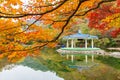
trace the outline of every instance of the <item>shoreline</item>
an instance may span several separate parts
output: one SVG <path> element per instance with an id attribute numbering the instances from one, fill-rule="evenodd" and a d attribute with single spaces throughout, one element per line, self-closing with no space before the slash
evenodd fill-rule
<path id="1" fill-rule="evenodd" d="M 57 52 L 61 54 L 65 54 L 63 55 L 67 54 L 71 55 L 76 54 L 84 54 L 91 55 L 96 54 L 97 55 L 101 55 L 106 56 L 104 55 L 109 56 L 117 58 L 120 58 L 120 52 L 115 52 L 117 51 L 113 52 L 107 52 L 104 50 L 97 50 L 93 51 L 95 50 L 91 51 L 76 51 L 66 50 L 58 49 Z M 111 49 L 116 49 L 114 48 L 108 48 Z M 119 49 L 120 49 L 120 48 L 119 47 Z"/>

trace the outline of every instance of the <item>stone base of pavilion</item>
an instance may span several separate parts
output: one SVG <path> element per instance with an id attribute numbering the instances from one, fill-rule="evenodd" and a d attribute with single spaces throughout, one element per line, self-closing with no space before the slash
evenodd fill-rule
<path id="1" fill-rule="evenodd" d="M 61 48 L 56 51 L 59 52 L 61 54 L 94 54 L 103 55 L 107 55 L 107 53 L 103 50 L 102 50 L 99 48 Z"/>

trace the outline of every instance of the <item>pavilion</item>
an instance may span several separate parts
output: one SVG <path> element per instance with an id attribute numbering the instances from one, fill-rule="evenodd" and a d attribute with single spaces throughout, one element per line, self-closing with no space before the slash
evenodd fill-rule
<path id="1" fill-rule="evenodd" d="M 71 55 L 71 61 L 73 62 L 74 55 L 77 54 L 85 54 L 85 60 L 87 64 L 88 61 L 88 56 L 86 55 L 92 55 L 92 61 L 94 61 L 94 57 L 95 51 L 98 51 L 99 53 L 100 49 L 101 48 L 98 48 L 94 47 L 94 39 L 99 39 L 97 38 L 99 37 L 88 34 L 82 34 L 80 30 L 79 29 L 78 33 L 77 33 L 63 37 L 64 40 L 66 40 L 66 46 L 63 48 L 61 48 L 57 50 L 58 52 L 66 55 L 67 59 L 69 58 L 69 55 Z M 76 48 L 76 41 L 77 39 L 81 39 L 84 40 L 84 47 L 79 47 L 77 46 Z M 89 48 L 88 45 L 88 40 L 91 41 L 91 45 Z"/>
<path id="2" fill-rule="evenodd" d="M 94 48 L 94 39 L 98 39 L 98 37 L 96 36 L 91 35 L 87 34 L 82 34 L 81 31 L 77 31 L 79 32 L 71 35 L 69 35 L 64 37 L 63 40 L 64 38 L 67 42 L 66 43 L 66 48 L 68 48 L 68 49 L 71 48 L 76 48 L 75 43 L 76 45 L 75 40 L 77 39 L 81 39 L 85 40 L 85 47 L 83 48 L 88 48 L 88 40 L 91 40 L 91 48 Z M 69 45 L 69 39 L 71 42 L 71 46 L 69 47 L 70 43 Z"/>

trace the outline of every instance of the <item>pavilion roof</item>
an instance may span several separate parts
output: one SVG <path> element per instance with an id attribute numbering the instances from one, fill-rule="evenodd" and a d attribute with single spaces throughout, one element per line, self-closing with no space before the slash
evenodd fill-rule
<path id="1" fill-rule="evenodd" d="M 98 39 L 98 36 L 94 36 L 89 34 L 83 34 L 79 32 L 71 35 L 69 35 L 64 37 L 63 39 Z"/>

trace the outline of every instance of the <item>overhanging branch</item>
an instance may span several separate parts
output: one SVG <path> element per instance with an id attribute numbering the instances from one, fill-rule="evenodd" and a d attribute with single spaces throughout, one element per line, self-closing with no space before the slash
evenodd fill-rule
<path id="1" fill-rule="evenodd" d="M 63 0 L 65 1 L 61 2 L 61 4 L 60 4 L 54 8 L 48 11 L 41 13 L 33 13 L 29 14 L 31 13 L 25 14 L 11 14 L 0 12 L 0 18 L 20 18 L 28 16 L 32 16 L 43 15 L 51 12 L 57 9 L 61 6 L 66 2 L 69 0 Z"/>

